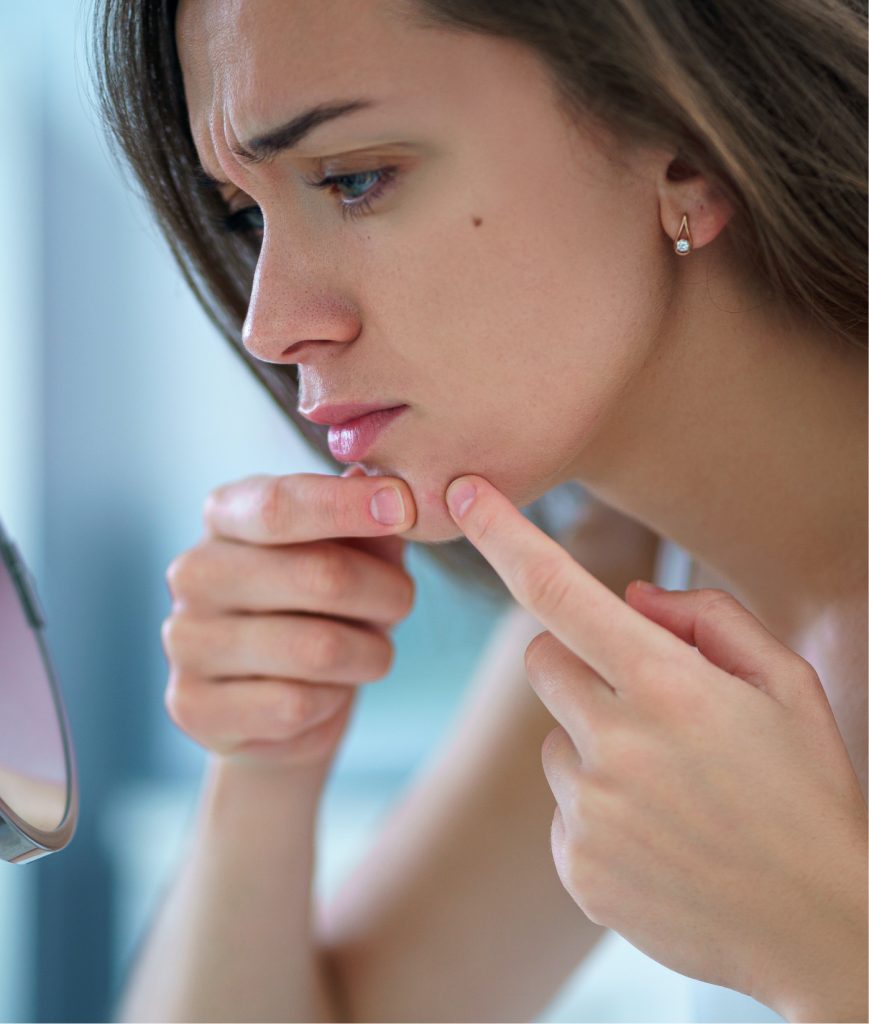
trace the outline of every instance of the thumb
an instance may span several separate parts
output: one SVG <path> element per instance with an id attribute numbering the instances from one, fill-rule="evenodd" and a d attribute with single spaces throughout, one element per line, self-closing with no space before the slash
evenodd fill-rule
<path id="1" fill-rule="evenodd" d="M 811 664 L 776 638 L 764 625 L 729 592 L 715 588 L 675 591 L 648 591 L 633 581 L 626 590 L 626 603 L 694 647 L 711 662 L 725 671 L 742 679 L 786 705 L 792 706 L 808 695 L 827 699 L 816 672 Z"/>
<path id="2" fill-rule="evenodd" d="M 337 542 L 375 555 L 396 566 L 404 569 L 404 554 L 406 542 L 400 535 L 388 535 L 380 537 L 341 538 Z M 365 468 L 358 464 L 351 464 L 339 475 L 343 478 L 366 475 Z"/>

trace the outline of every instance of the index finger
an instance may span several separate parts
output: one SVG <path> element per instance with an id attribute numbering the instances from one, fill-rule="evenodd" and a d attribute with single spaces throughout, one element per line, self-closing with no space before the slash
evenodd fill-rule
<path id="1" fill-rule="evenodd" d="M 616 689 L 629 690 L 639 668 L 673 661 L 677 646 L 685 646 L 676 636 L 632 608 L 582 566 L 554 540 L 527 519 L 500 491 L 482 477 L 467 474 L 460 479 L 476 485 L 477 493 L 468 510 L 456 522 L 468 538 L 498 573 L 515 599 L 566 646 Z"/>
<path id="2" fill-rule="evenodd" d="M 256 474 L 215 488 L 207 496 L 203 511 L 204 528 L 207 534 L 257 544 L 287 544 L 327 538 L 380 536 L 402 532 L 413 525 L 417 513 L 409 485 L 397 478 L 354 476 L 345 478 L 315 473 L 296 473 L 287 475 Z M 384 525 L 374 518 L 373 510 L 386 508 L 380 493 L 393 490 L 400 496 L 403 518 L 400 522 Z"/>

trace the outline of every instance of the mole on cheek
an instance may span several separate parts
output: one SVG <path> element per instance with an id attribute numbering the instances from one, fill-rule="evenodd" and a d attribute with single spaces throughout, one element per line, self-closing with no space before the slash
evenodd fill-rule
<path id="1" fill-rule="evenodd" d="M 474 226 L 480 226 L 482 222 L 482 219 L 476 216 L 475 215 L 472 219 Z"/>

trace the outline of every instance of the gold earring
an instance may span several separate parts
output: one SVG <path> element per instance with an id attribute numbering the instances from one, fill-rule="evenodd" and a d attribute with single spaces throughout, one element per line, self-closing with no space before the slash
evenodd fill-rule
<path id="1" fill-rule="evenodd" d="M 674 251 L 678 254 L 682 255 L 689 254 L 692 250 L 692 244 L 690 232 L 688 225 L 688 216 L 686 212 L 683 216 L 679 231 L 674 242 Z"/>

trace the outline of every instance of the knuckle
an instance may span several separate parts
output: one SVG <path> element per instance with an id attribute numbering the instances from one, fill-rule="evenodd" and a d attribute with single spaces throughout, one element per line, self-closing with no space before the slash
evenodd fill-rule
<path id="1" fill-rule="evenodd" d="M 564 741 L 567 734 L 563 727 L 559 725 L 550 731 L 545 737 L 541 746 L 541 758 L 545 767 L 550 766 L 554 760 L 558 757 L 564 746 Z"/>
<path id="2" fill-rule="evenodd" d="M 524 661 L 525 665 L 526 673 L 531 674 L 535 673 L 540 667 L 541 660 L 545 658 L 549 649 L 552 636 L 551 631 L 546 630 L 535 635 L 525 649 Z"/>
<path id="3" fill-rule="evenodd" d="M 583 834 L 587 828 L 585 795 L 581 785 L 577 783 L 570 788 L 565 797 L 562 798 L 563 808 L 563 813 L 569 824 L 571 834 L 575 836 Z"/>
<path id="4" fill-rule="evenodd" d="M 403 573 L 400 577 L 400 581 L 398 589 L 397 606 L 397 619 L 404 619 L 409 615 L 413 608 L 416 597 L 416 584 L 412 576 L 407 573 Z"/>
<path id="5" fill-rule="evenodd" d="M 321 548 L 312 556 L 309 576 L 311 589 L 317 597 L 331 604 L 343 601 L 352 590 L 354 583 L 354 574 L 350 561 L 344 553 L 334 548 Z"/>
<path id="6" fill-rule="evenodd" d="M 170 661 L 174 661 L 177 657 L 180 651 L 180 636 L 183 630 L 183 625 L 181 617 L 177 614 L 173 614 L 164 619 L 161 626 L 161 641 L 165 655 Z"/>
<path id="7" fill-rule="evenodd" d="M 203 624 L 184 611 L 175 612 L 164 619 L 161 626 L 161 639 L 166 657 L 172 665 L 189 667 L 196 658 L 197 652 L 202 650 L 203 640 L 201 630 Z"/>
<path id="8" fill-rule="evenodd" d="M 173 600 L 177 600 L 183 596 L 191 594 L 199 571 L 199 557 L 194 553 L 196 549 L 188 549 L 180 554 L 171 562 L 166 571 L 166 581 Z"/>
<path id="9" fill-rule="evenodd" d="M 267 536 L 273 536 L 279 534 L 286 517 L 286 510 L 289 503 L 292 491 L 292 478 L 284 476 L 269 476 L 263 481 L 258 500 L 258 511 L 261 524 Z"/>
<path id="10" fill-rule="evenodd" d="M 395 653 L 395 646 L 388 636 L 380 634 L 377 644 L 377 653 L 375 660 L 378 674 L 377 678 L 387 674 L 393 666 Z"/>
<path id="11" fill-rule="evenodd" d="M 178 555 L 168 566 L 165 573 L 165 580 L 171 596 L 173 600 L 177 600 L 180 595 L 183 584 L 183 578 L 186 574 L 183 563 L 184 555 Z"/>
<path id="12" fill-rule="evenodd" d="M 214 522 L 216 512 L 220 502 L 220 498 L 224 488 L 221 486 L 212 489 L 205 497 L 202 508 L 202 519 L 203 525 L 207 530 Z"/>
<path id="13" fill-rule="evenodd" d="M 590 877 L 589 862 L 585 843 L 581 837 L 575 820 L 571 820 L 571 809 L 563 809 L 559 804 L 556 816 L 560 821 L 559 825 L 553 820 L 551 843 L 560 875 L 564 884 L 582 910 L 587 913 L 587 893 L 595 888 L 596 878 Z"/>
<path id="14" fill-rule="evenodd" d="M 722 610 L 740 606 L 732 594 L 719 588 L 704 588 L 701 592 L 704 596 L 704 601 L 698 606 L 695 623 L 695 630 L 710 619 L 717 618 Z"/>
<path id="15" fill-rule="evenodd" d="M 815 667 L 806 659 L 801 655 L 789 648 L 788 650 L 794 655 L 796 671 L 806 684 L 810 683 L 818 687 L 823 688 L 819 675 Z"/>
<path id="16" fill-rule="evenodd" d="M 490 512 L 485 511 L 478 509 L 476 513 L 476 518 L 474 524 L 474 528 L 477 542 L 485 540 L 492 529 L 497 530 L 498 522 L 498 517 Z"/>
<path id="17" fill-rule="evenodd" d="M 329 673 L 335 670 L 342 662 L 344 654 L 344 642 L 337 629 L 326 624 L 313 627 L 309 630 L 306 640 L 306 660 L 311 668 L 318 673 Z"/>
<path id="18" fill-rule="evenodd" d="M 561 559 L 553 556 L 545 556 L 520 563 L 516 573 L 516 583 L 522 597 L 535 609 L 539 609 L 543 618 L 559 610 L 566 600 L 570 590 L 570 583 L 565 574 Z"/>
<path id="19" fill-rule="evenodd" d="M 276 709 L 276 714 L 280 722 L 291 730 L 299 729 L 313 716 L 317 709 L 317 703 L 313 695 L 298 688 L 294 688 L 283 694 Z"/>
<path id="20" fill-rule="evenodd" d="M 323 486 L 318 483 L 313 492 L 314 512 L 318 521 L 331 536 L 340 536 L 345 534 L 349 528 L 348 517 L 348 507 L 346 493 L 333 486 Z"/>
<path id="21" fill-rule="evenodd" d="M 355 675 L 356 682 L 370 682 L 380 679 L 390 671 L 393 665 L 395 650 L 394 645 L 389 636 L 378 628 L 363 626 L 360 637 L 361 647 L 358 651 L 358 658 L 359 667 Z"/>
<path id="22" fill-rule="evenodd" d="M 185 677 L 179 673 L 172 673 L 164 693 L 164 707 L 169 717 L 177 726 L 185 731 L 190 728 L 193 702 L 191 698 L 190 687 L 185 682 Z"/>

